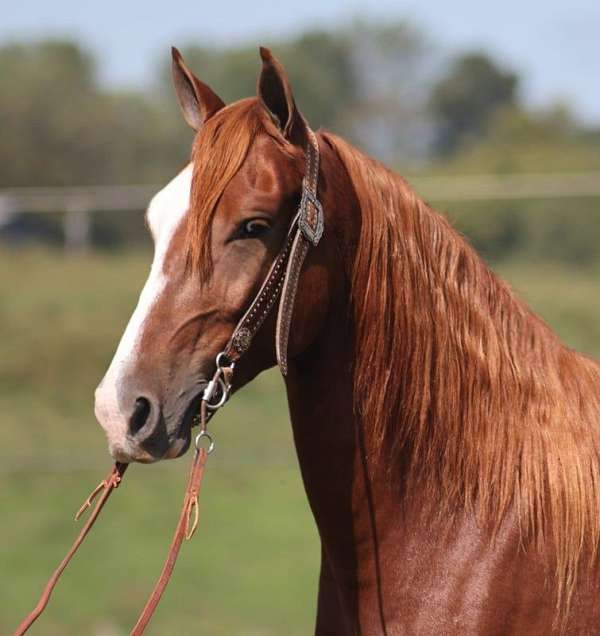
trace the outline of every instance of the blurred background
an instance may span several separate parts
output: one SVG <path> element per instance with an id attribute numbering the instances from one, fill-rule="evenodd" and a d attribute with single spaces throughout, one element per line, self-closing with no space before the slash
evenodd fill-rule
<path id="1" fill-rule="evenodd" d="M 328 127 L 401 172 L 430 203 L 451 217 L 487 260 L 574 347 L 600 357 L 600 40 L 600 5 L 591 0 L 483 3 L 472 0 L 413 2 L 380 0 L 375 10 L 368 1 L 222 2 L 209 7 L 185 0 L 178 3 L 55 0 L 51 3 L 22 0 L 3 12 L 0 28 L 0 538 L 0 633 L 9 633 L 37 599 L 41 587 L 75 535 L 72 513 L 110 465 L 103 434 L 93 417 L 93 391 L 108 364 L 149 269 L 152 248 L 141 217 L 150 197 L 186 163 L 192 138 L 179 113 L 169 81 L 170 44 L 180 47 L 189 65 L 227 101 L 254 94 L 259 64 L 257 45 L 270 46 L 289 71 L 299 105 L 314 127 Z M 318 540 L 301 485 L 281 382 L 276 372 L 268 372 L 237 396 L 214 423 L 218 447 L 210 462 L 203 491 L 201 529 L 184 551 L 149 634 L 301 635 L 313 629 L 319 556 Z M 162 563 L 180 507 L 189 459 L 133 468 L 56 592 L 52 604 L 32 634 L 116 636 L 127 633 Z"/>

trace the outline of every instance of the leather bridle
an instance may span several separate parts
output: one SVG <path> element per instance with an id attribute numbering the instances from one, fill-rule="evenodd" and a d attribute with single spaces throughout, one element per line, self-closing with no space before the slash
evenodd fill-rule
<path id="1" fill-rule="evenodd" d="M 279 306 L 275 333 L 277 362 L 284 376 L 289 371 L 287 354 L 290 329 L 300 272 L 309 249 L 319 243 L 324 229 L 324 212 L 317 195 L 320 154 L 317 136 L 303 120 L 306 137 L 305 153 L 306 171 L 302 184 L 302 194 L 298 210 L 290 225 L 282 248 L 272 264 L 264 281 L 249 307 L 238 323 L 223 351 L 217 356 L 215 374 L 204 390 L 195 422 L 199 424 L 200 430 L 195 439 L 195 452 L 179 520 L 160 576 L 130 635 L 137 636 L 143 633 L 152 616 L 169 581 L 183 540 L 192 538 L 198 524 L 198 496 L 206 461 L 215 444 L 207 429 L 210 418 L 229 398 L 235 364 L 249 349 L 252 341 L 279 298 Z M 75 516 L 77 521 L 97 497 L 95 506 L 71 547 L 48 581 L 36 606 L 14 632 L 14 636 L 25 634 L 45 608 L 61 575 L 92 527 L 111 494 L 120 484 L 129 464 L 117 462 L 107 476 L 88 497 Z"/>

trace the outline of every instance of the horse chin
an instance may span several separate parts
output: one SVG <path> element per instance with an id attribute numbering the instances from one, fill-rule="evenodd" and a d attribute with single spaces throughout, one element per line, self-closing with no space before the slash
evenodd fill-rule
<path id="1" fill-rule="evenodd" d="M 138 447 L 132 447 L 124 448 L 123 446 L 116 444 L 109 445 L 109 451 L 115 461 L 123 463 L 139 463 L 148 464 L 167 459 L 175 459 L 185 454 L 189 447 L 191 442 L 191 435 L 189 430 L 185 436 L 176 438 L 162 455 L 157 455 L 145 449 Z"/>
<path id="2" fill-rule="evenodd" d="M 182 422 L 177 431 L 174 437 L 169 436 L 169 440 L 165 435 L 161 444 L 140 444 L 129 438 L 119 441 L 109 441 L 108 445 L 110 454 L 116 462 L 125 463 L 136 463 L 151 464 L 166 459 L 174 459 L 179 457 L 186 453 L 190 446 L 191 442 L 191 427 Z"/>
<path id="3" fill-rule="evenodd" d="M 177 438 L 170 446 L 165 454 L 161 459 L 175 459 L 180 457 L 185 454 L 189 447 L 191 442 L 191 433 L 188 429 L 186 436 L 182 438 Z"/>
<path id="4" fill-rule="evenodd" d="M 119 444 L 109 444 L 109 451 L 114 460 L 121 463 L 140 463 L 149 464 L 155 462 L 162 458 L 157 457 L 146 450 L 137 447 L 133 448 L 128 445 L 126 448 Z"/>
<path id="5" fill-rule="evenodd" d="M 202 395 L 206 382 L 201 383 L 202 390 L 191 399 L 186 408 L 181 419 L 174 438 L 162 459 L 175 459 L 185 454 L 191 444 L 192 428 L 195 423 L 195 418 L 199 411 Z"/>

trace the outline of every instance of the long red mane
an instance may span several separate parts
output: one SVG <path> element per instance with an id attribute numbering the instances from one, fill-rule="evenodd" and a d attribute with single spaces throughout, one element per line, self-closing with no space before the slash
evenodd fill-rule
<path id="1" fill-rule="evenodd" d="M 191 213 L 188 228 L 188 239 L 189 265 L 206 279 L 211 269 L 211 261 L 209 249 L 212 220 L 220 197 L 229 182 L 241 167 L 258 132 L 263 126 L 266 114 L 256 98 L 248 98 L 234 103 L 218 112 L 204 124 L 195 140 L 192 152 L 192 158 L 194 169 L 190 206 Z"/>
<path id="2" fill-rule="evenodd" d="M 498 278 L 444 218 L 426 205 L 400 177 L 330 133 L 321 133 L 339 157 L 350 178 L 359 203 L 361 228 L 353 266 L 351 300 L 355 324 L 357 358 L 355 365 L 356 411 L 372 431 L 377 446 L 372 449 L 374 463 L 404 466 L 406 484 L 418 483 L 427 501 L 450 518 L 458 506 L 477 515 L 479 520 L 497 529 L 510 511 L 518 516 L 524 541 L 554 544 L 559 605 L 567 607 L 584 554 L 595 560 L 600 537 L 600 366 L 596 362 L 564 347 L 548 326 L 516 298 L 509 286 Z M 197 137 L 192 155 L 195 161 L 189 246 L 192 263 L 205 273 L 211 265 L 208 250 L 211 221 L 223 190 L 245 160 L 250 147 L 264 123 L 264 114 L 255 98 L 231 105 L 210 119 Z"/>
<path id="3" fill-rule="evenodd" d="M 518 515 L 524 540 L 554 541 L 559 600 L 568 603 L 583 554 L 595 559 L 600 538 L 600 368 L 598 363 L 563 346 L 550 328 L 520 301 L 441 215 L 427 206 L 400 177 L 364 155 L 336 136 L 325 134 L 349 174 L 360 205 L 361 229 L 353 268 L 352 297 L 357 336 L 356 384 L 357 409 L 369 427 L 375 427 L 375 458 L 393 465 L 400 456 L 407 467 L 406 479 L 424 486 L 427 500 L 450 517 L 457 506 L 463 507 L 497 528 L 510 510 Z"/>

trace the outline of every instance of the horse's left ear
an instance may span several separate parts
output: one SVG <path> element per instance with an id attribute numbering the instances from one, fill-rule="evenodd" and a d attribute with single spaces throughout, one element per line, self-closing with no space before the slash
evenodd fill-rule
<path id="1" fill-rule="evenodd" d="M 258 81 L 258 97 L 277 124 L 285 138 L 294 143 L 303 145 L 305 140 L 305 121 L 296 106 L 288 77 L 283 65 L 272 54 L 269 49 L 260 46 L 260 55 L 263 63 L 261 72 Z"/>
<path id="2" fill-rule="evenodd" d="M 181 54 L 176 48 L 172 46 L 172 77 L 177 97 L 186 122 L 197 132 L 209 118 L 220 109 L 224 107 L 224 103 L 219 96 L 214 93 L 210 87 L 198 79 L 186 65 Z"/>

